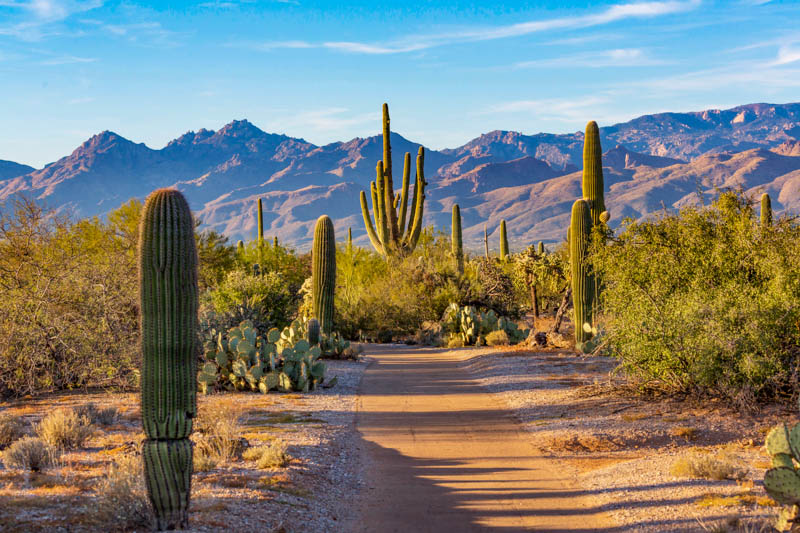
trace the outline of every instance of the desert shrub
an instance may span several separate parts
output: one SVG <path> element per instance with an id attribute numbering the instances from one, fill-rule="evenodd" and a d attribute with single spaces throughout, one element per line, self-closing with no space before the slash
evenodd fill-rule
<path id="1" fill-rule="evenodd" d="M 485 343 L 489 346 L 509 345 L 509 338 L 507 333 L 503 330 L 498 330 L 491 332 L 485 337 Z"/>
<path id="2" fill-rule="evenodd" d="M 97 499 L 94 508 L 97 519 L 107 528 L 126 531 L 149 527 L 152 523 L 152 513 L 145 486 L 141 456 L 129 454 L 118 457 L 108 467 L 107 471 L 97 486 L 96 493 Z"/>
<path id="3" fill-rule="evenodd" d="M 23 436 L 25 428 L 25 424 L 23 418 L 19 416 L 5 413 L 0 415 L 0 449 L 7 447 L 16 440 Z"/>
<path id="4" fill-rule="evenodd" d="M 254 265 L 258 264 L 258 270 L 263 274 L 271 272 L 279 274 L 285 281 L 289 294 L 295 296 L 304 282 L 311 274 L 311 260 L 310 253 L 298 254 L 292 249 L 286 246 L 280 245 L 276 247 L 270 242 L 265 242 L 263 246 L 259 247 L 256 241 L 251 241 L 246 244 L 244 254 L 237 256 L 237 263 L 241 271 L 252 273 Z"/>
<path id="5" fill-rule="evenodd" d="M 135 255 L 140 202 L 130 202 L 109 214 L 107 222 L 96 219 L 73 221 L 66 216 L 45 210 L 31 200 L 16 198 L 0 206 L 0 357 L 0 396 L 18 396 L 52 390 L 89 386 L 125 386 L 135 383 L 138 364 L 137 280 Z"/>
<path id="6" fill-rule="evenodd" d="M 277 468 L 285 466 L 290 462 L 292 458 L 288 453 L 288 446 L 283 440 L 277 439 L 266 445 L 250 448 L 244 452 L 243 459 L 256 462 L 256 466 L 260 469 Z"/>
<path id="7" fill-rule="evenodd" d="M 36 431 L 38 437 L 51 446 L 60 449 L 72 449 L 81 448 L 88 439 L 92 436 L 94 429 L 88 417 L 79 415 L 75 409 L 58 409 L 45 416 L 37 426 Z"/>
<path id="8" fill-rule="evenodd" d="M 562 297 L 569 285 L 569 253 L 565 242 L 561 244 L 556 250 L 542 254 L 537 254 L 535 245 L 531 245 L 525 250 L 511 256 L 512 265 L 511 276 L 518 297 L 522 301 L 528 297 L 528 304 L 532 309 L 531 292 L 532 286 L 536 285 L 536 293 L 539 301 L 540 311 L 554 310 L 560 305 Z"/>
<path id="9" fill-rule="evenodd" d="M 617 238 L 593 251 L 593 261 L 604 287 L 601 305 L 609 350 L 619 357 L 628 374 L 657 383 L 674 390 L 717 394 L 745 405 L 757 399 L 797 396 L 797 367 L 800 362 L 800 308 L 797 304 L 800 294 L 800 227 L 786 219 L 779 220 L 765 229 L 756 222 L 750 198 L 728 191 L 708 208 L 686 207 L 675 213 L 665 213 L 645 222 L 624 221 Z"/>
<path id="10" fill-rule="evenodd" d="M 198 275 L 198 284 L 201 290 L 218 286 L 236 266 L 236 249 L 228 243 L 228 238 L 213 230 L 208 229 L 196 235 L 199 264 Z"/>
<path id="11" fill-rule="evenodd" d="M 459 274 L 450 250 L 449 236 L 426 227 L 414 252 L 406 257 L 392 257 L 386 260 L 371 249 L 354 247 L 350 252 L 343 246 L 337 252 L 337 279 L 335 328 L 349 339 L 364 338 L 390 340 L 394 337 L 413 335 L 424 321 L 438 321 L 450 302 L 468 303 L 476 299 L 479 291 L 476 264 L 470 260 L 466 262 L 463 274 Z"/>
<path id="12" fill-rule="evenodd" d="M 447 348 L 461 348 L 465 345 L 463 340 L 460 336 L 452 335 L 448 340 L 447 344 Z"/>
<path id="13" fill-rule="evenodd" d="M 195 446 L 195 455 L 206 456 L 201 461 L 217 464 L 231 461 L 240 456 L 246 444 L 241 436 L 242 430 L 239 420 L 241 409 L 226 403 L 208 402 L 200 409 L 194 426 L 195 432 L 192 436 Z"/>
<path id="14" fill-rule="evenodd" d="M 297 295 L 290 292 L 289 286 L 283 275 L 278 272 L 268 272 L 257 275 L 240 270 L 236 270 L 227 274 L 226 278 L 216 289 L 209 291 L 205 297 L 211 302 L 214 311 L 219 315 L 220 330 L 225 330 L 240 323 L 246 315 L 254 315 L 258 319 L 253 322 L 263 325 L 259 330 L 274 327 L 282 328 L 291 321 L 296 311 L 298 300 Z"/>
<path id="15" fill-rule="evenodd" d="M 725 449 L 713 453 L 696 450 L 692 450 L 674 461 L 670 468 L 670 474 L 676 477 L 683 477 L 699 479 L 721 480 L 732 479 L 744 479 L 746 473 L 741 465 L 743 460 Z"/>
<path id="16" fill-rule="evenodd" d="M 119 413 L 116 407 L 99 408 L 93 403 L 89 403 L 77 407 L 74 409 L 77 415 L 86 419 L 92 424 L 103 426 L 111 426 L 119 419 Z"/>
<path id="17" fill-rule="evenodd" d="M 56 463 L 58 456 L 57 451 L 42 440 L 42 439 L 35 437 L 25 437 L 16 441 L 12 444 L 3 452 L 2 457 L 4 463 L 7 467 L 36 472 L 48 468 Z"/>

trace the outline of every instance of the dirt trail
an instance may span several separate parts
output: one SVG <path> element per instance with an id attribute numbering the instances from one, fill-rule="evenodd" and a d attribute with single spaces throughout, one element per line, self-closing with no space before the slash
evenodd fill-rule
<path id="1" fill-rule="evenodd" d="M 479 384 L 463 363 L 464 352 L 436 349 L 396 346 L 370 346 L 366 354 L 376 359 L 364 374 L 359 393 L 356 421 L 362 439 L 361 458 L 365 465 L 365 494 L 359 499 L 360 521 L 350 529 L 365 532 L 585 531 L 600 531 L 613 529 L 610 519 L 598 511 L 590 496 L 577 487 L 555 460 L 542 456 L 533 447 L 509 409 Z"/>

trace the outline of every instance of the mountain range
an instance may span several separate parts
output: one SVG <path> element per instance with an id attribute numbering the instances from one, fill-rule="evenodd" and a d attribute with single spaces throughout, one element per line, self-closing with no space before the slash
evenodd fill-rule
<path id="1" fill-rule="evenodd" d="M 103 215 L 131 198 L 143 198 L 154 188 L 173 186 L 183 191 L 204 226 L 220 231 L 233 239 L 254 239 L 256 199 L 263 199 L 265 233 L 302 250 L 309 246 L 316 218 L 324 213 L 332 217 L 341 239 L 351 226 L 356 244 L 367 245 L 358 196 L 374 178 L 376 162 L 383 156 L 380 135 L 317 146 L 302 139 L 263 131 L 246 120 L 235 120 L 218 130 L 190 131 L 157 150 L 107 130 L 92 137 L 67 156 L 40 169 L 0 160 L 0 202 L 16 194 L 30 195 L 50 207 L 69 210 L 76 216 Z M 710 199 L 721 188 L 742 188 L 751 193 L 770 192 L 776 212 L 800 212 L 800 103 L 782 104 L 749 104 L 725 110 L 645 115 L 627 122 L 601 128 L 607 206 L 616 225 L 625 217 L 642 218 L 658 210 Z M 498 248 L 499 220 L 506 219 L 513 250 L 538 241 L 553 242 L 563 240 L 572 202 L 580 196 L 583 133 L 526 135 L 515 131 L 490 131 L 453 150 L 426 150 L 425 171 L 427 182 L 425 223 L 449 228 L 452 204 L 461 205 L 465 245 L 476 250 L 482 248 L 484 224 L 490 231 L 493 249 Z M 401 175 L 402 153 L 416 154 L 419 144 L 392 132 L 395 177 Z"/>

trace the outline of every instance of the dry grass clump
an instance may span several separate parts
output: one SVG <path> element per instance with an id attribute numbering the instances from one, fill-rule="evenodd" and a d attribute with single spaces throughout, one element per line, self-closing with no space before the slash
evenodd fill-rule
<path id="1" fill-rule="evenodd" d="M 460 348 L 464 347 L 464 343 L 463 338 L 462 340 L 460 336 L 451 336 L 448 341 L 447 344 L 447 348 Z"/>
<path id="2" fill-rule="evenodd" d="M 93 403 L 88 403 L 75 408 L 75 412 L 81 417 L 88 419 L 90 423 L 102 426 L 110 426 L 116 423 L 119 417 L 119 413 L 117 407 L 99 408 Z"/>
<path id="3" fill-rule="evenodd" d="M 152 513 L 146 491 L 144 480 L 141 456 L 130 454 L 119 456 L 109 467 L 97 488 L 97 502 L 95 510 L 98 519 L 103 523 L 127 531 L 137 528 L 149 527 L 152 522 Z"/>
<path id="4" fill-rule="evenodd" d="M 485 340 L 487 345 L 492 346 L 504 346 L 509 344 L 510 342 L 509 338 L 507 334 L 504 330 L 497 330 L 491 332 L 486 336 Z"/>
<path id="5" fill-rule="evenodd" d="M 59 409 L 48 414 L 39 424 L 36 429 L 37 435 L 45 442 L 52 446 L 62 449 L 74 449 L 81 448 L 92 435 L 94 430 L 89 419 L 85 416 L 80 416 L 75 409 Z"/>
<path id="6" fill-rule="evenodd" d="M 698 430 L 696 428 L 688 426 L 677 426 L 672 428 L 670 432 L 671 436 L 682 438 L 688 441 L 694 441 L 698 434 Z"/>
<path id="7" fill-rule="evenodd" d="M 292 457 L 288 453 L 288 446 L 283 440 L 277 439 L 270 444 L 251 448 L 245 451 L 243 455 L 244 460 L 255 461 L 257 468 L 262 469 L 284 467 L 291 461 Z"/>
<path id="8" fill-rule="evenodd" d="M 196 433 L 192 436 L 195 444 L 195 464 L 207 470 L 213 468 L 218 464 L 230 461 L 240 456 L 245 446 L 241 435 L 243 430 L 238 421 L 241 413 L 241 408 L 222 403 L 208 404 L 199 411 L 199 415 L 195 422 Z"/>
<path id="9" fill-rule="evenodd" d="M 58 458 L 57 451 L 43 441 L 42 439 L 34 437 L 26 437 L 16 441 L 3 452 L 2 457 L 4 463 L 6 467 L 14 468 L 36 472 L 54 465 Z"/>
<path id="10" fill-rule="evenodd" d="M 715 480 L 738 479 L 743 479 L 747 473 L 740 467 L 741 460 L 728 450 L 721 450 L 713 454 L 696 450 L 689 452 L 684 456 L 677 459 L 670 468 L 671 475 L 678 477 L 683 477 Z"/>
<path id="11" fill-rule="evenodd" d="M 0 414 L 0 448 L 4 448 L 8 446 L 18 439 L 22 437 L 24 433 L 25 424 L 22 417 L 6 413 L 4 414 Z"/>

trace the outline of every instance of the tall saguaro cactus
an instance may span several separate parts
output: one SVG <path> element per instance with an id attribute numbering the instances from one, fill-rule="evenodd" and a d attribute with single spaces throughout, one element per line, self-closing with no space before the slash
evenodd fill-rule
<path id="1" fill-rule="evenodd" d="M 541 241 L 539 241 L 537 245 L 537 254 L 540 255 L 544 255 L 545 253 L 545 247 L 543 242 Z"/>
<path id="2" fill-rule="evenodd" d="M 505 220 L 501 220 L 500 229 L 500 254 L 501 260 L 505 261 L 507 259 L 509 252 L 509 247 L 507 235 L 506 222 Z"/>
<path id="3" fill-rule="evenodd" d="M 761 197 L 761 210 L 760 214 L 761 226 L 766 227 L 771 226 L 773 218 L 773 214 L 771 204 L 771 199 L 768 193 L 763 193 Z"/>
<path id="4" fill-rule="evenodd" d="M 604 185 L 602 163 L 602 152 L 598 124 L 594 121 L 590 121 L 586 127 L 584 143 L 582 186 L 583 198 L 589 201 L 592 224 L 597 226 L 601 221 L 601 214 L 606 211 L 604 200 Z"/>
<path id="5" fill-rule="evenodd" d="M 197 412 L 196 399 L 198 304 L 198 261 L 191 210 L 183 195 L 176 190 L 160 189 L 153 192 L 146 200 L 139 230 L 139 276 L 143 367 L 141 393 L 141 416 L 146 437 L 142 449 L 148 495 L 154 510 L 157 529 L 163 530 L 187 527 L 192 469 L 192 445 L 188 438 Z"/>
<path id="6" fill-rule="evenodd" d="M 458 204 L 454 204 L 452 210 L 451 246 L 453 255 L 456 261 L 457 268 L 459 273 L 463 273 L 464 267 L 464 259 L 462 235 L 462 228 L 460 210 Z"/>
<path id="7" fill-rule="evenodd" d="M 390 137 L 390 125 L 388 105 L 383 103 L 383 159 L 378 162 L 376 169 L 376 181 L 370 184 L 374 221 L 370 214 L 365 191 L 360 192 L 360 200 L 365 226 L 370 240 L 374 248 L 383 256 L 408 254 L 416 247 L 422 228 L 425 195 L 424 160 L 424 149 L 420 145 L 416 162 L 416 179 L 410 211 L 408 208 L 411 159 L 410 153 L 405 154 L 404 160 L 402 188 L 399 197 L 394 191 Z"/>
<path id="8" fill-rule="evenodd" d="M 333 223 L 327 215 L 323 215 L 317 221 L 315 228 L 312 253 L 312 303 L 314 316 L 319 322 L 323 333 L 329 336 L 332 331 L 334 312 L 334 295 L 336 279 L 335 237 Z"/>
<path id="9" fill-rule="evenodd" d="M 592 335 L 583 330 L 584 323 L 592 324 L 593 301 L 595 296 L 595 281 L 587 260 L 587 256 L 590 243 L 592 222 L 590 208 L 586 200 L 580 199 L 573 204 L 571 215 L 571 223 L 569 233 L 569 243 L 573 305 L 574 309 L 575 339 L 576 343 L 586 342 Z"/>
<path id="10" fill-rule="evenodd" d="M 485 223 L 484 226 L 484 238 L 485 258 L 488 260 L 490 256 L 489 253 L 488 236 L 487 227 Z"/>
<path id="11" fill-rule="evenodd" d="M 257 202 L 257 244 L 260 250 L 262 248 L 264 243 L 263 234 L 263 222 L 262 201 L 260 197 Z"/>

